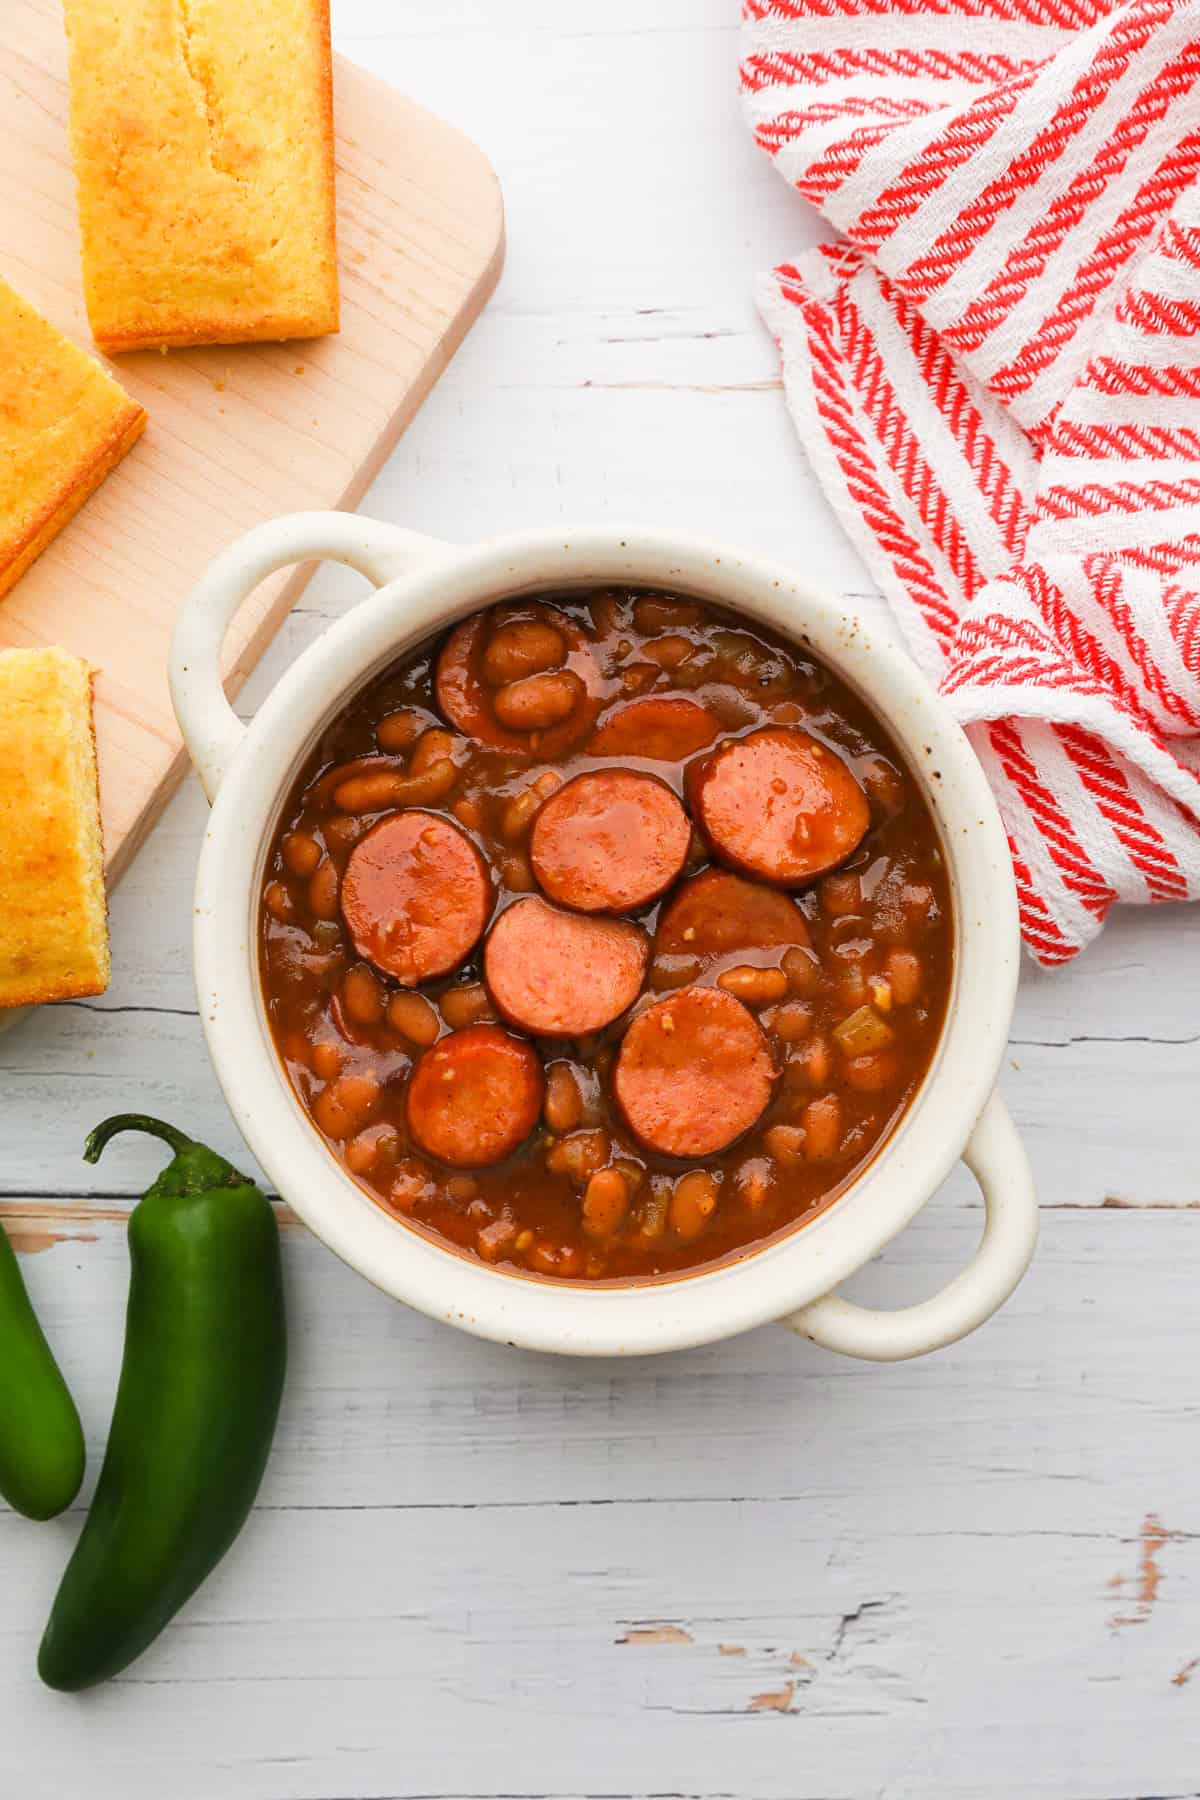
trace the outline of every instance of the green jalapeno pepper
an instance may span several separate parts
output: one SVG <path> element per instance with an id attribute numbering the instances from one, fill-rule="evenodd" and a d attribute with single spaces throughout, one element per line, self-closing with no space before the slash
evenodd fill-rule
<path id="1" fill-rule="evenodd" d="M 94 1163 L 113 1134 L 130 1128 L 150 1132 L 170 1144 L 175 1156 L 133 1211 L 129 1225 L 131 1271 L 124 1354 L 107 1451 L 89 1516 L 58 1591 L 39 1653 L 39 1674 L 49 1686 L 71 1692 L 112 1676 L 143 1652 L 229 1549 L 252 1507 L 269 1454 L 284 1381 L 286 1341 L 279 1235 L 272 1207 L 260 1190 L 220 1156 L 158 1120 L 123 1114 L 103 1122 L 88 1138 L 85 1157 Z"/>
<path id="2" fill-rule="evenodd" d="M 39 1520 L 51 1518 L 69 1506 L 81 1484 L 85 1462 L 85 1445 L 78 1413 L 33 1310 L 12 1246 L 0 1227 L 0 1496 L 24 1515 Z"/>

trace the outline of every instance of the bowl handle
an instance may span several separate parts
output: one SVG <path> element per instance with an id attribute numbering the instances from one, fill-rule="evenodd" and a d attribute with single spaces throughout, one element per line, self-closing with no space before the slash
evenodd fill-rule
<path id="1" fill-rule="evenodd" d="M 171 700 L 186 744 L 209 801 L 213 801 L 245 731 L 226 698 L 221 674 L 223 639 L 237 611 L 261 581 L 281 568 L 321 558 L 352 566 L 379 588 L 417 566 L 448 555 L 450 547 L 435 539 L 387 523 L 344 512 L 311 512 L 285 516 L 262 524 L 240 537 L 215 559 L 185 601 L 175 626 L 168 658 Z"/>
<path id="2" fill-rule="evenodd" d="M 955 1343 L 989 1318 L 1009 1297 L 1029 1266 L 1037 1238 L 1039 1212 L 1029 1162 L 1002 1099 L 993 1091 L 962 1155 L 979 1184 L 986 1208 L 982 1240 L 972 1261 L 937 1295 L 921 1303 L 892 1312 L 867 1309 L 829 1293 L 781 1322 L 825 1348 L 873 1361 L 900 1361 Z"/>

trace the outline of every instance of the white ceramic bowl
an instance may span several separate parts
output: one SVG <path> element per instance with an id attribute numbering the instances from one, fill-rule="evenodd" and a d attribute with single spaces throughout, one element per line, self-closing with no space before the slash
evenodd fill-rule
<path id="1" fill-rule="evenodd" d="M 543 1351 L 591 1355 L 649 1353 L 706 1343 L 776 1319 L 831 1349 L 883 1361 L 913 1356 L 957 1340 L 989 1317 L 1009 1295 L 1028 1266 L 1036 1238 L 1036 1204 L 1028 1163 L 994 1086 L 1007 1039 L 1018 969 L 1019 945 L 1014 884 L 1005 837 L 989 788 L 963 734 L 912 663 L 782 566 L 671 532 L 608 527 L 520 532 L 461 549 L 347 513 L 312 513 L 281 519 L 253 531 L 219 557 L 183 608 L 171 651 L 171 687 L 178 721 L 213 808 L 199 863 L 195 908 L 195 962 L 200 1011 L 216 1072 L 243 1136 L 278 1189 L 319 1238 L 382 1289 L 433 1316 L 489 1338 Z M 503 596 L 609 583 L 657 586 L 716 602 L 810 647 L 885 719 L 936 815 L 952 881 L 956 931 L 953 989 L 940 1045 L 926 1080 L 891 1138 L 843 1195 L 812 1222 L 736 1263 L 650 1286 L 602 1289 L 515 1276 L 457 1256 L 392 1218 L 359 1187 L 330 1154 L 298 1102 L 272 1046 L 260 993 L 255 924 L 264 859 L 284 799 L 320 731 L 376 672 L 430 635 Z M 320 558 L 351 564 L 377 588 L 298 659 L 246 730 L 234 716 L 220 685 L 221 649 L 228 622 L 258 583 L 280 567 Z M 870 1312 L 833 1292 L 908 1223 L 961 1157 L 974 1170 L 985 1200 L 985 1228 L 975 1258 L 934 1298 L 896 1312 Z"/>

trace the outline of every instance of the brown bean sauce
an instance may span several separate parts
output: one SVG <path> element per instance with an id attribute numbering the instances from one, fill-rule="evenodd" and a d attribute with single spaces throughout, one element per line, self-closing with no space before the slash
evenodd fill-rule
<path id="1" fill-rule="evenodd" d="M 277 1049 L 299 1098 L 333 1153 L 383 1208 L 430 1238 L 516 1274 L 597 1282 L 649 1281 L 740 1257 L 808 1220 L 846 1188 L 891 1132 L 926 1073 L 939 1038 L 953 971 L 949 885 L 931 812 L 884 726 L 828 669 L 772 632 L 690 599 L 644 590 L 598 589 L 507 602 L 399 660 L 353 699 L 326 731 L 287 799 L 265 866 L 259 960 L 265 1005 Z M 693 828 L 683 867 L 664 894 L 635 913 L 582 916 L 631 918 L 651 939 L 643 983 L 633 1006 L 583 1038 L 533 1038 L 499 1015 L 483 979 L 485 935 L 448 972 L 420 980 L 475 929 L 476 858 L 464 848 L 465 882 L 400 923 L 380 917 L 374 937 L 358 921 L 388 886 L 360 857 L 344 915 L 341 892 L 354 848 L 377 826 L 412 808 L 454 825 L 484 859 L 490 928 L 505 910 L 539 891 L 529 840 L 537 810 L 576 775 L 605 768 L 632 771 L 665 782 L 687 809 Z M 687 988 L 721 989 L 757 1020 L 766 1048 L 709 1081 L 716 1124 L 694 1121 L 668 1058 L 665 1113 L 641 1057 L 655 1021 L 640 1028 L 614 1084 L 625 1031 L 650 1008 Z M 844 764 L 870 804 L 867 832 L 839 865 L 788 891 L 747 870 L 739 782 L 771 778 L 782 729 L 787 781 L 820 781 L 823 756 L 838 759 L 831 811 L 811 832 L 803 817 L 789 831 L 814 856 L 847 835 Z M 426 1140 L 457 1156 L 479 1117 L 478 1149 L 507 1143 L 505 1128 L 530 1133 L 499 1162 L 450 1166 L 419 1150 L 410 1128 L 408 1093 L 415 1066 L 438 1045 L 420 1089 L 464 1096 L 427 1129 Z M 665 1052 L 686 1059 L 693 1016 L 719 1031 L 731 1008 L 680 999 L 662 1010 Z M 724 1095 L 736 1139 L 705 1153 L 663 1154 L 647 1140 L 682 1145 L 720 1128 Z M 719 787 L 712 830 L 731 830 L 728 843 L 707 842 L 695 822 L 704 794 Z M 759 731 L 758 746 L 701 781 L 720 749 Z M 623 994 L 631 954 L 627 935 L 611 988 Z M 793 805 L 784 778 L 757 805 Z M 427 833 L 434 883 L 444 829 Z M 738 1011 L 730 1042 L 756 1037 Z M 777 822 L 762 854 L 776 855 L 783 840 Z M 628 871 L 600 858 L 595 868 L 624 879 Z M 578 831 L 541 834 L 574 847 Z"/>

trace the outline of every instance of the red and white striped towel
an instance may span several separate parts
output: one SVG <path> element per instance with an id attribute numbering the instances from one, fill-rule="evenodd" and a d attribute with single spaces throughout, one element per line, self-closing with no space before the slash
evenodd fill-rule
<path id="1" fill-rule="evenodd" d="M 846 237 L 776 269 L 761 285 L 760 306 L 781 347 L 787 397 L 806 450 L 839 518 L 896 611 L 910 648 L 967 728 L 994 786 L 1010 836 L 1026 943 L 1043 964 L 1065 962 L 1098 931 L 1112 902 L 1200 899 L 1200 57 L 1200 0 L 1142 0 L 1112 9 L 1092 0 L 746 0 L 741 82 L 757 139 L 783 174 Z"/>

